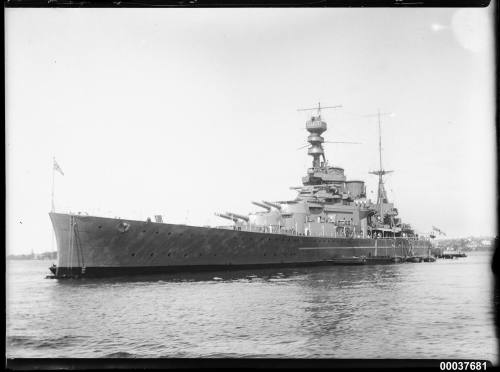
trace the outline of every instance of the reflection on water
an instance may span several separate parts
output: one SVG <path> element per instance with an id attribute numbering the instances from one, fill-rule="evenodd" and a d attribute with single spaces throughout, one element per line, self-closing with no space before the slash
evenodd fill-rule
<path id="1" fill-rule="evenodd" d="M 491 302 L 491 279 L 488 254 L 476 254 L 460 260 L 442 260 L 432 263 L 368 266 L 342 266 L 223 271 L 182 274 L 160 274 L 106 279 L 58 280 L 43 279 L 48 272 L 49 261 L 9 261 L 7 283 L 7 355 L 13 357 L 286 357 L 313 358 L 477 358 L 498 360 Z"/>
<path id="2" fill-rule="evenodd" d="M 239 270 L 231 271 L 209 271 L 186 273 L 156 274 L 144 275 L 138 275 L 127 277 L 100 278 L 87 278 L 83 280 L 68 280 L 60 281 L 61 284 L 76 285 L 84 285 L 97 283 L 99 285 L 105 284 L 128 283 L 167 282 L 191 282 L 214 281 L 222 281 L 226 282 L 240 280 L 250 280 L 255 279 L 270 280 L 278 278 L 287 277 L 308 273 L 311 269 L 303 268 L 296 268 L 292 269 L 286 268 L 270 268 L 266 269 Z"/>
<path id="3" fill-rule="evenodd" d="M 225 271 L 210 271 L 178 273 L 149 274 L 129 276 L 118 276 L 107 278 L 92 278 L 57 280 L 58 285 L 81 286 L 124 284 L 166 282 L 207 282 L 212 281 L 221 282 L 261 280 L 270 282 L 305 277 L 312 280 L 308 284 L 315 286 L 327 281 L 351 286 L 370 282 L 379 282 L 380 280 L 398 276 L 400 265 L 359 266 L 339 265 L 337 266 L 320 266 L 288 268 L 276 268 L 248 269 Z"/>

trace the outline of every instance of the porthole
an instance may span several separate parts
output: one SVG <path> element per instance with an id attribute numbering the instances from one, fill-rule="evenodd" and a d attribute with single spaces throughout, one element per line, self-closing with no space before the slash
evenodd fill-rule
<path id="1" fill-rule="evenodd" d="M 168 235 L 171 235 L 173 233 L 169 232 L 168 231 Z"/>
<path id="2" fill-rule="evenodd" d="M 135 256 L 135 253 L 132 253 L 131 255 L 132 257 Z"/>
<path id="3" fill-rule="evenodd" d="M 159 234 L 159 231 L 156 231 L 156 234 Z"/>
<path id="4" fill-rule="evenodd" d="M 167 255 L 167 256 L 171 256 L 171 255 L 170 251 Z"/>
<path id="5" fill-rule="evenodd" d="M 147 232 L 145 231 L 147 230 L 142 230 L 143 233 Z"/>
<path id="6" fill-rule="evenodd" d="M 98 226 L 99 229 L 103 228 L 101 227 L 103 226 Z"/>
<path id="7" fill-rule="evenodd" d="M 150 256 L 152 257 L 154 254 L 155 253 L 151 253 Z"/>

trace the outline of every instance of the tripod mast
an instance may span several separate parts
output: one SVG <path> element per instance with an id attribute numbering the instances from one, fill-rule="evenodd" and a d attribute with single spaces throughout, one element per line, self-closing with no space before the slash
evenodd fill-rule
<path id="1" fill-rule="evenodd" d="M 379 170 L 368 172 L 371 174 L 377 175 L 379 179 L 378 186 L 377 205 L 384 203 L 388 203 L 388 199 L 383 180 L 383 176 L 394 171 L 390 170 L 388 171 L 383 169 L 382 160 L 382 156 L 381 123 L 381 116 L 392 115 L 392 113 L 381 113 L 379 108 L 377 114 L 365 115 L 366 117 L 370 117 L 377 116 L 378 120 L 379 136 Z"/>

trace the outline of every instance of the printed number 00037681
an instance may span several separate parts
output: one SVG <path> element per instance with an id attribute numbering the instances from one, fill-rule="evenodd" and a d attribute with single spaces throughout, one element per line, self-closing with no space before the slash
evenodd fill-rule
<path id="1" fill-rule="evenodd" d="M 446 361 L 448 362 L 440 362 L 440 370 L 453 371 L 479 371 L 487 369 L 487 362 L 481 361 L 483 362 L 477 361 L 478 362 L 472 361 L 456 361 L 452 362 Z"/>

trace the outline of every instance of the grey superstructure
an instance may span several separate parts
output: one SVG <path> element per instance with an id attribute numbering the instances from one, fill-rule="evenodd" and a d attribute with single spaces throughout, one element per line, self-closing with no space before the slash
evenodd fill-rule
<path id="1" fill-rule="evenodd" d="M 380 169 L 369 173 L 379 176 L 378 193 L 376 204 L 366 199 L 366 187 L 364 182 L 359 180 L 347 180 L 343 168 L 329 165 L 322 145 L 325 141 L 322 135 L 327 129 L 327 123 L 321 119 L 321 107 L 319 104 L 316 116 L 312 116 L 305 124 L 309 135 L 307 139 L 309 143 L 308 154 L 313 158 L 312 165 L 302 179 L 303 186 L 290 187 L 298 192 L 297 197 L 293 200 L 269 202 L 265 201 L 251 203 L 265 209 L 245 216 L 229 212 L 215 214 L 233 221 L 237 230 L 282 233 L 304 236 L 347 238 L 363 238 L 378 237 L 382 238 L 399 237 L 417 238 L 410 225 L 402 222 L 398 215 L 398 211 L 388 199 L 383 180 L 383 176 L 393 171 L 382 170 L 382 160 L 380 147 Z"/>

